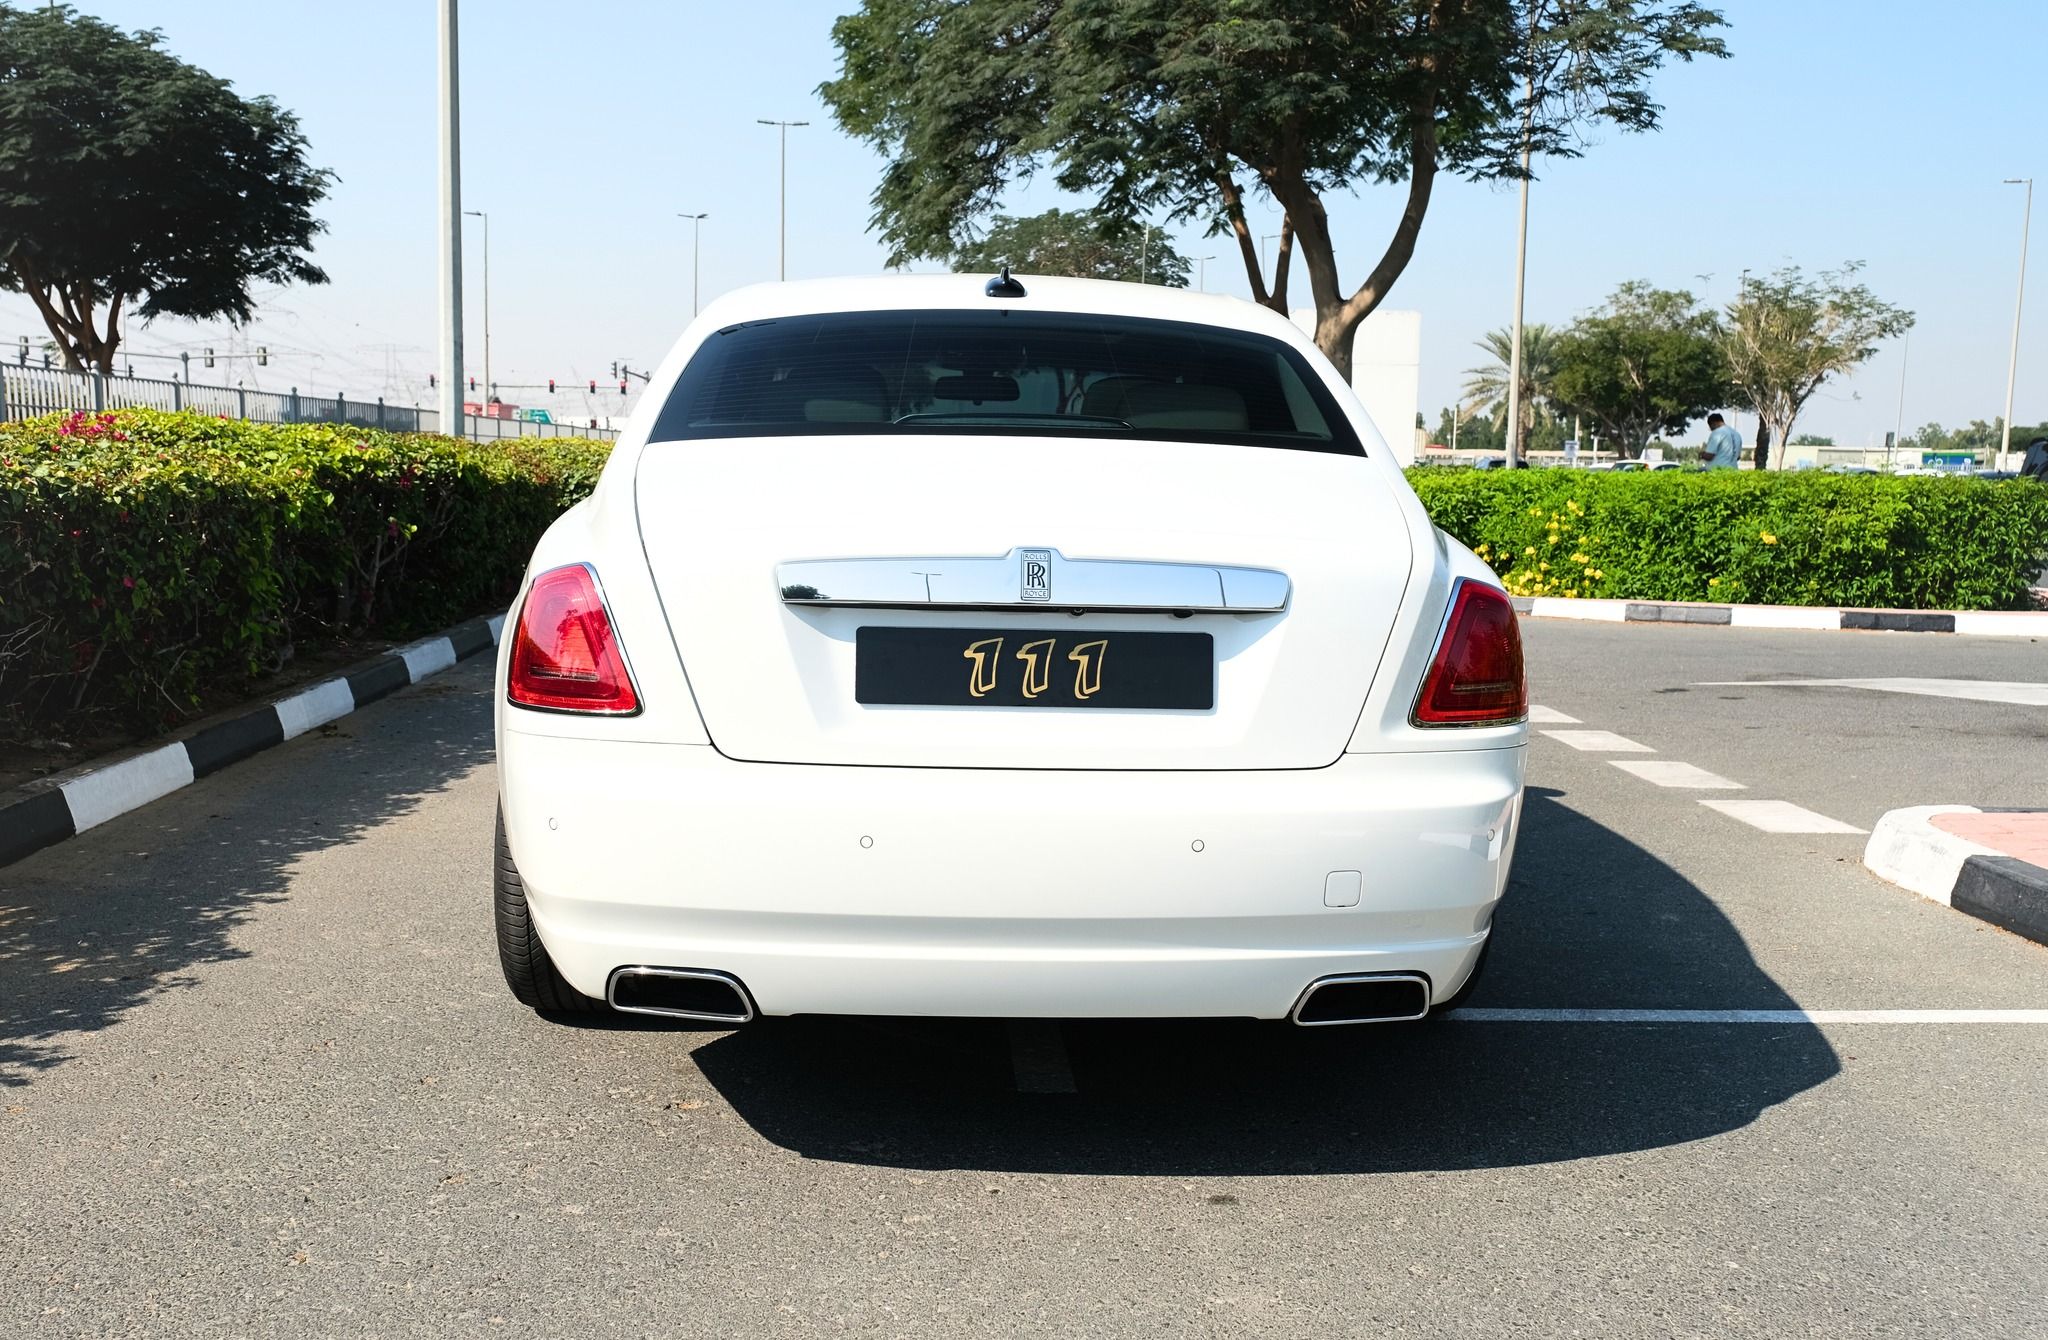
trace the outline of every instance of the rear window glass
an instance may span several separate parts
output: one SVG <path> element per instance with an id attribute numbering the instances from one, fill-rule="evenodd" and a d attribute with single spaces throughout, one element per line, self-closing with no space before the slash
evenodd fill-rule
<path id="1" fill-rule="evenodd" d="M 725 328 L 710 337 L 688 364 L 657 420 L 651 441 L 781 435 L 979 433 L 1043 436 L 1139 437 L 1156 441 L 1214 442 L 1362 454 L 1362 447 L 1329 391 L 1297 351 L 1278 340 L 1190 323 L 997 309 L 986 311 L 898 311 L 820 314 L 760 321 Z"/>

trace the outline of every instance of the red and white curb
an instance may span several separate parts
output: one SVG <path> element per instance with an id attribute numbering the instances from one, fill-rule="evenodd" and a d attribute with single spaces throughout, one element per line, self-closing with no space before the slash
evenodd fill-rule
<path id="1" fill-rule="evenodd" d="M 1643 601 L 1546 597 L 1512 597 L 1516 611 L 1532 617 L 1601 622 L 1664 623 L 1751 628 L 1923 632 L 1986 636 L 2048 638 L 2048 611 L 1929 611 Z"/>
<path id="2" fill-rule="evenodd" d="M 2039 943 L 2048 944 L 2048 870 L 1942 829 L 1932 822 L 1938 815 L 1985 813 L 1977 807 L 1951 804 L 1908 807 L 1887 812 L 1875 825 L 1864 850 L 1864 865 L 1882 879 Z"/>
<path id="3" fill-rule="evenodd" d="M 114 761 L 93 763 L 0 797 L 0 867 L 145 805 L 232 764 L 316 728 L 498 644 L 504 616 L 467 621 L 443 634 L 386 652 L 351 671 L 206 726 L 185 737 Z"/>

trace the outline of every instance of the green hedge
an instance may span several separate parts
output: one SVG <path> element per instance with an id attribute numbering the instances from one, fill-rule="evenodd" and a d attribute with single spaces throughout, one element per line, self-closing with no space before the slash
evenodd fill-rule
<path id="1" fill-rule="evenodd" d="M 1435 523 L 1482 555 L 1515 594 L 1888 608 L 1976 610 L 2028 608 L 2030 583 L 2048 560 L 2048 489 L 2028 480 L 1735 472 L 1588 472 L 1563 469 L 1477 472 L 1418 466 L 1408 476 Z"/>
<path id="2" fill-rule="evenodd" d="M 537 538 L 554 517 L 590 490 L 609 450 L 605 444 L 565 438 L 480 443 L 328 425 L 259 425 L 192 414 L 126 411 L 56 416 L 0 427 L 0 726 L 44 727 L 98 716 L 144 730 L 173 722 L 196 705 L 201 686 L 242 682 L 279 667 L 301 642 L 342 634 L 405 636 L 467 613 L 511 592 Z"/>

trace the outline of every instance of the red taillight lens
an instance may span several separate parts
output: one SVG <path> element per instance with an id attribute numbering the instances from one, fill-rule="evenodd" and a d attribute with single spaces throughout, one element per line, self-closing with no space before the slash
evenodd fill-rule
<path id="1" fill-rule="evenodd" d="M 520 706 L 560 711 L 631 715 L 640 708 L 607 612 L 589 567 L 574 565 L 549 571 L 536 578 L 526 597 L 515 633 L 507 689 L 509 701 Z"/>
<path id="2" fill-rule="evenodd" d="M 1495 588 L 1460 578 L 1443 635 L 1415 706 L 1412 719 L 1417 726 L 1490 725 L 1511 723 L 1527 716 L 1527 693 L 1517 617 L 1508 596 Z"/>

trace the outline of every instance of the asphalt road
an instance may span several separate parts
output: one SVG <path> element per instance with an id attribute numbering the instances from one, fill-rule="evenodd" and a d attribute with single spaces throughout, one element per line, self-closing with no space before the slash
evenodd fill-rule
<path id="1" fill-rule="evenodd" d="M 772 1020 L 739 1032 L 553 1025 L 517 1008 L 502 988 L 489 935 L 487 857 L 494 788 L 486 666 L 475 662 L 0 872 L 0 1332 L 9 1335 L 708 1335 L 2043 1336 L 2048 1328 L 2048 1024 L 1459 1022 L 1381 1029 L 1073 1023 L 1044 1031 L 1075 1092 L 1019 1092 L 1035 1061 L 1002 1023 Z M 2048 709 L 1848 688 L 1710 686 L 1725 680 L 1902 677 L 2048 682 L 2048 647 L 1946 637 L 1527 623 L 1536 701 L 1645 749 L 1591 754 L 1539 735 L 1520 859 L 1479 1008 L 1878 1009 L 2048 1008 L 2048 952 L 1871 879 L 1856 834 L 1769 834 L 1699 803 L 1702 796 L 1781 800 L 1855 828 L 1894 804 L 2048 804 Z M 1745 787 L 1722 793 L 1665 789 L 1611 765 L 1615 759 L 1686 761 Z"/>

